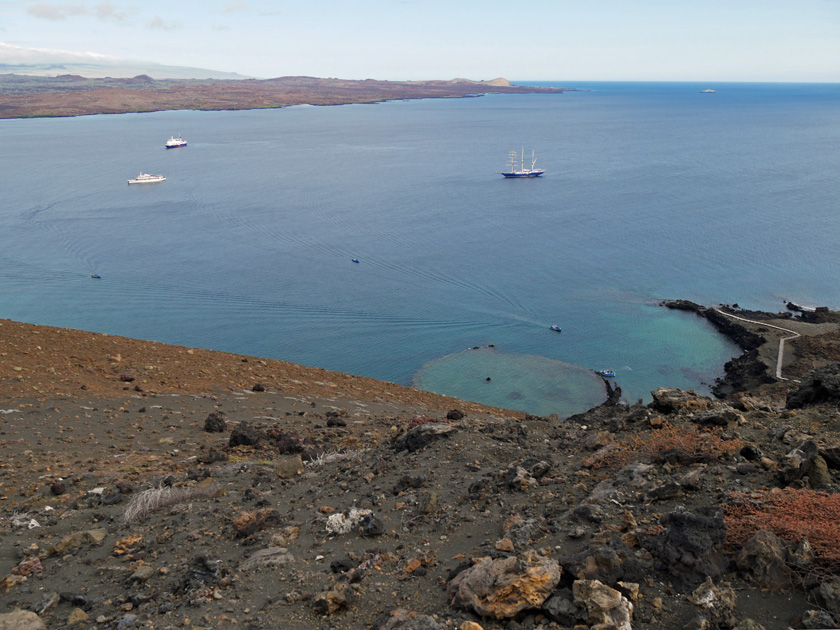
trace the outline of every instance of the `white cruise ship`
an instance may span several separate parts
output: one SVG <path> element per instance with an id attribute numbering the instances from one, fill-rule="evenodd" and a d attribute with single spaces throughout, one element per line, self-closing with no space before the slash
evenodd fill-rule
<path id="1" fill-rule="evenodd" d="M 165 181 L 166 178 L 162 175 L 147 174 L 142 172 L 135 178 L 128 180 L 128 184 L 153 183 Z"/>

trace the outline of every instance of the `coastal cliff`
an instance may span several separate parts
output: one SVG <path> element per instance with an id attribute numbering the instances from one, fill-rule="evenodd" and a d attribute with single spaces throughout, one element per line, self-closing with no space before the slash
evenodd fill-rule
<path id="1" fill-rule="evenodd" d="M 811 323 L 790 315 L 784 324 L 802 331 L 785 366 L 788 382 L 765 375 L 760 383 L 717 400 L 678 390 L 658 389 L 649 406 L 616 400 L 564 421 L 509 412 L 368 379 L 271 360 L 0 320 L 0 439 L 5 452 L 0 471 L 0 628 L 347 628 L 499 630 L 586 628 L 835 628 L 840 617 L 840 527 L 836 518 L 840 483 L 840 380 L 832 353 L 838 346 L 838 323 Z M 774 329 L 724 319 L 716 323 L 755 352 L 753 359 L 767 369 Z M 714 319 L 711 309 L 681 303 L 677 306 Z"/>

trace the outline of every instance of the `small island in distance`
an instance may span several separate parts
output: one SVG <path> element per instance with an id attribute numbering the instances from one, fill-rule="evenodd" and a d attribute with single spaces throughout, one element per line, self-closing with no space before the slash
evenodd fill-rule
<path id="1" fill-rule="evenodd" d="M 1 74 L 0 79 L 0 118 L 55 117 L 189 109 L 196 110 L 231 110 L 284 107 L 294 105 L 336 105 L 356 103 L 373 103 L 391 100 L 430 98 L 459 98 L 492 93 L 562 93 L 570 88 L 541 87 L 513 85 L 504 77 L 484 82 L 464 79 L 417 81 L 350 80 L 297 76 L 289 76 L 270 79 L 219 80 L 215 79 L 156 79 L 144 74 L 129 78 L 87 78 L 77 75 L 49 77 L 12 74 Z"/>

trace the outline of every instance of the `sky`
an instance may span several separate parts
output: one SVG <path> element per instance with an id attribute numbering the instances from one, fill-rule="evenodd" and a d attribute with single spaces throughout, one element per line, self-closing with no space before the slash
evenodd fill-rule
<path id="1" fill-rule="evenodd" d="M 113 58 L 220 70 L 261 78 L 294 75 L 356 79 L 420 80 L 449 78 L 572 81 L 743 81 L 840 82 L 840 0 L 531 0 L 524 2 L 489 0 L 201 0 L 70 0 L 64 1 L 0 0 L 0 63 L 20 63 L 20 58 L 45 58 L 47 50 L 76 55 L 76 60 Z"/>

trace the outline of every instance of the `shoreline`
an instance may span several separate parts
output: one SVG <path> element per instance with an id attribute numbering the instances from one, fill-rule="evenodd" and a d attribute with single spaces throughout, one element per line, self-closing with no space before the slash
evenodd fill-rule
<path id="1" fill-rule="evenodd" d="M 777 313 L 741 309 L 737 304 L 720 306 L 721 312 L 715 308 L 703 306 L 687 300 L 663 300 L 659 305 L 670 309 L 690 312 L 710 322 L 718 332 L 741 348 L 742 354 L 724 364 L 724 376 L 718 379 L 712 387 L 712 393 L 721 400 L 747 391 L 765 388 L 782 390 L 787 386 L 774 376 L 778 359 L 778 347 L 785 335 L 780 330 L 790 328 L 807 340 L 792 340 L 782 357 L 782 365 L 797 377 L 801 377 L 809 370 L 840 359 L 840 353 L 825 352 L 830 348 L 820 348 L 820 358 L 801 359 L 797 355 L 797 348 L 807 344 L 814 345 L 814 339 L 840 331 L 840 312 L 821 307 L 813 311 L 803 311 L 791 303 L 787 303 L 788 311 Z M 728 313 L 740 319 L 756 320 L 752 323 L 733 319 L 722 313 Z"/>
<path id="2" fill-rule="evenodd" d="M 513 85 L 503 78 L 487 82 L 462 79 L 447 81 L 397 81 L 323 79 L 311 77 L 284 77 L 262 80 L 156 80 L 144 75 L 128 79 L 88 79 L 71 75 L 59 77 L 28 77 L 21 75 L 0 75 L 0 119 L 44 118 L 182 110 L 213 111 L 229 111 L 255 109 L 276 109 L 297 105 L 327 106 L 353 104 L 374 104 L 388 101 L 433 98 L 468 98 L 491 94 L 521 94 L 532 93 L 561 94 L 571 88 L 537 87 Z"/>

